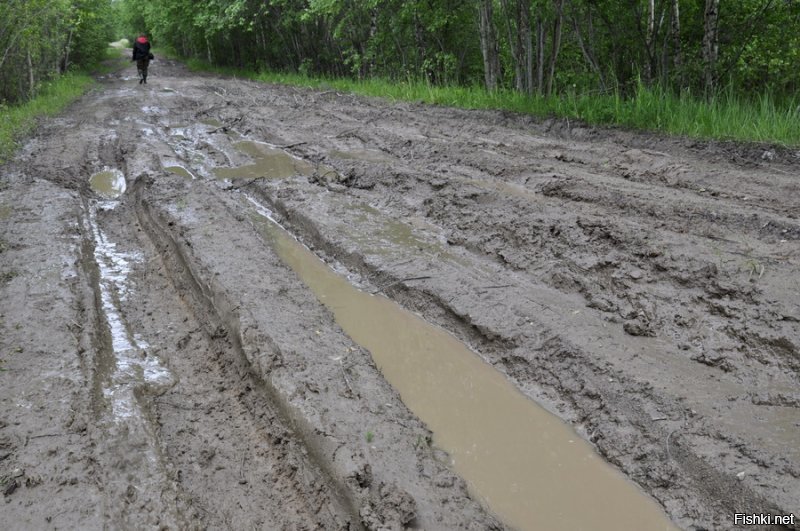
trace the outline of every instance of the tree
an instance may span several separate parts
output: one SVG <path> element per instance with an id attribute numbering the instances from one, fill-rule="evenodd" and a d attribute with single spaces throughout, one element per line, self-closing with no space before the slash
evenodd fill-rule
<path id="1" fill-rule="evenodd" d="M 485 87 L 491 91 L 496 89 L 501 75 L 498 43 L 495 29 L 493 11 L 493 0 L 480 0 L 479 5 L 479 22 L 480 40 L 484 71 Z"/>
<path id="2" fill-rule="evenodd" d="M 187 0 L 119 0 L 130 32 L 150 31 L 159 44 L 171 47 L 187 56 L 203 58 L 217 64 L 360 78 L 423 79 L 432 83 L 482 84 L 489 90 L 506 88 L 528 93 L 555 94 L 567 87 L 580 92 L 617 91 L 625 97 L 638 90 L 640 80 L 680 90 L 689 89 L 713 94 L 722 78 L 749 91 L 771 88 L 789 93 L 800 81 L 797 44 L 800 33 L 800 2 L 785 0 L 742 0 L 725 3 L 721 12 L 719 0 L 480 0 Z M 0 47 L 10 38 L 0 32 Z M 79 0 L 57 0 L 77 5 Z M 85 5 L 102 0 L 80 0 Z M 83 23 L 74 28 L 85 31 Z M 9 0 L 14 6 L 22 0 Z"/>
<path id="3" fill-rule="evenodd" d="M 706 0 L 705 4 L 704 19 L 704 29 L 702 46 L 704 87 L 707 95 L 712 94 L 715 86 L 715 69 L 719 52 L 718 31 L 720 0 Z"/>

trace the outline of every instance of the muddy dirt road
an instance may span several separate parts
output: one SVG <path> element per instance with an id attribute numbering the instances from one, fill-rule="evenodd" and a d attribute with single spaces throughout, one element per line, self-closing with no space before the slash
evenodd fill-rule
<path id="1" fill-rule="evenodd" d="M 137 86 L 132 68 L 102 79 L 99 87 L 41 129 L 0 173 L 0 475 L 2 528 L 416 529 L 727 529 L 735 512 L 800 515 L 800 192 L 800 152 L 668 139 L 493 112 L 460 111 L 190 74 L 178 63 L 158 61 L 147 86 Z"/>

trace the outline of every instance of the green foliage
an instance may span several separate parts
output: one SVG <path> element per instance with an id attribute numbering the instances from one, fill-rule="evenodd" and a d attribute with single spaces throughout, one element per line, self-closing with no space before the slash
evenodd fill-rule
<path id="1" fill-rule="evenodd" d="M 35 97 L 43 83 L 70 69 L 73 65 L 84 68 L 96 64 L 104 58 L 108 41 L 111 40 L 111 21 L 112 13 L 111 0 L 4 0 L 0 5 L 0 102 L 13 103 Z"/>
<path id="2" fill-rule="evenodd" d="M 79 66 L 86 67 L 98 64 L 104 58 L 108 44 L 114 38 L 113 27 L 113 11 L 110 0 L 73 0 L 74 25 L 73 62 Z"/>
<path id="3" fill-rule="evenodd" d="M 738 96 L 731 90 L 709 99 L 695 98 L 687 90 L 677 96 L 670 90 L 637 83 L 632 97 L 625 97 L 620 91 L 606 95 L 569 93 L 551 96 L 530 96 L 508 89 L 490 92 L 478 85 L 466 86 L 439 86 L 423 81 L 397 81 L 384 78 L 366 79 L 311 77 L 296 73 L 260 72 L 214 66 L 196 59 L 188 62 L 190 69 L 207 71 L 265 82 L 355 93 L 368 96 L 472 109 L 506 110 L 543 117 L 553 116 L 577 120 L 591 124 L 614 125 L 692 137 L 776 143 L 791 146 L 800 146 L 800 98 L 786 99 L 780 103 L 767 93 L 753 100 Z"/>
<path id="4" fill-rule="evenodd" d="M 654 2 L 653 31 L 648 31 L 649 2 L 605 0 L 491 0 L 500 89 L 494 95 L 481 92 L 485 68 L 478 12 L 482 0 L 87 0 L 4 0 L 0 5 L 0 102 L 14 103 L 36 96 L 42 83 L 75 66 L 85 67 L 103 60 L 108 40 L 146 33 L 156 45 L 193 59 L 254 72 L 301 73 L 300 80 L 323 77 L 330 84 L 366 93 L 478 108 L 501 108 L 701 136 L 774 140 L 796 143 L 796 94 L 800 86 L 800 2 L 793 0 L 743 0 L 722 3 L 719 21 L 719 56 L 712 64 L 704 62 L 704 2 L 678 0 L 680 18 L 673 20 L 674 0 Z M 520 42 L 531 42 L 528 70 L 533 80 L 524 87 L 520 79 Z M 541 92 L 551 81 L 556 97 L 531 97 L 514 93 L 512 87 Z M 717 93 L 705 90 L 709 73 Z M 700 101 L 691 94 L 704 94 Z"/>
<path id="5" fill-rule="evenodd" d="M 35 127 L 37 118 L 41 116 L 50 116 L 59 112 L 67 105 L 83 93 L 93 82 L 91 78 L 85 74 L 69 73 L 55 80 L 43 84 L 42 89 L 37 97 L 21 105 L 11 106 L 0 104 L 0 163 L 7 161 L 16 147 L 16 140 L 27 134 Z"/>
<path id="6" fill-rule="evenodd" d="M 484 68 L 478 24 L 478 1 L 444 0 L 134 0 L 120 0 L 115 4 L 129 37 L 147 31 L 160 46 L 170 47 L 183 57 L 201 58 L 220 66 L 364 79 L 374 76 L 395 80 L 421 79 L 434 84 L 467 86 L 482 82 Z M 719 60 L 709 68 L 703 63 L 704 2 L 679 0 L 679 47 L 674 43 L 672 0 L 655 3 L 653 38 L 647 39 L 647 2 L 619 2 L 615 0 L 493 0 L 493 24 L 498 40 L 501 85 L 509 89 L 516 83 L 512 43 L 517 37 L 526 39 L 515 19 L 515 6 L 524 6 L 531 32 L 532 70 L 541 69 L 547 78 L 551 56 L 555 55 L 554 88 L 561 93 L 576 92 L 618 93 L 630 98 L 639 85 L 669 87 L 676 95 L 687 89 L 699 94 L 704 89 L 704 69 L 711 68 L 716 79 L 731 83 L 741 95 L 769 92 L 777 96 L 793 95 L 800 85 L 800 2 L 784 0 L 744 0 L 723 3 L 719 25 Z M 537 32 L 541 33 L 542 50 L 537 50 Z M 558 26 L 560 47 L 554 55 Z"/>

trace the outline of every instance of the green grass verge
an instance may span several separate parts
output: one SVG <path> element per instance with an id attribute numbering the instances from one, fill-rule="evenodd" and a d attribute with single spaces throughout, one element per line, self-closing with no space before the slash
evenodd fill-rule
<path id="1" fill-rule="evenodd" d="M 17 146 L 17 141 L 32 131 L 36 125 L 38 118 L 57 114 L 73 101 L 81 95 L 93 84 L 93 80 L 89 75 L 81 73 L 69 73 L 43 85 L 37 97 L 23 104 L 15 106 L 0 105 L 0 164 L 10 159 Z"/>
<path id="2" fill-rule="evenodd" d="M 10 159 L 17 146 L 17 142 L 32 131 L 40 117 L 56 115 L 70 103 L 86 92 L 95 83 L 89 72 L 93 75 L 105 75 L 125 67 L 128 63 L 126 50 L 114 45 L 107 47 L 105 59 L 100 63 L 81 72 L 71 72 L 56 79 L 45 83 L 40 87 L 37 97 L 20 105 L 10 106 L 0 104 L 0 165 Z"/>
<path id="3" fill-rule="evenodd" d="M 755 98 L 744 98 L 728 92 L 707 100 L 694 97 L 687 93 L 679 95 L 657 88 L 639 87 L 634 97 L 624 99 L 620 94 L 602 95 L 582 95 L 571 93 L 550 97 L 530 96 L 507 90 L 489 92 L 481 87 L 433 86 L 421 81 L 407 81 L 399 82 L 382 79 L 363 80 L 316 78 L 289 73 L 258 72 L 212 66 L 203 61 L 192 59 L 186 61 L 190 69 L 246 78 L 258 81 L 343 91 L 395 100 L 412 101 L 471 109 L 506 110 L 543 117 L 552 116 L 580 120 L 591 124 L 612 125 L 698 138 L 762 142 L 791 146 L 800 146 L 800 97 L 779 103 L 767 95 Z"/>

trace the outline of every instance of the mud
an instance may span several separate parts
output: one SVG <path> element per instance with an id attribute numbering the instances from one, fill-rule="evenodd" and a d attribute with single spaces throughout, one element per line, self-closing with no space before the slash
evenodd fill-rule
<path id="1" fill-rule="evenodd" d="M 496 371 L 467 349 L 463 343 L 381 296 L 373 296 L 352 286 L 345 277 L 338 275 L 273 222 L 266 219 L 255 221 L 281 257 L 333 313 L 337 322 L 349 336 L 369 351 L 382 373 L 408 406 L 434 433 L 433 443 L 450 453 L 452 467 L 468 482 L 475 495 L 516 529 L 674 529 L 656 504 L 646 499 L 629 483 L 600 459 L 590 446 L 559 420 L 522 395 Z"/>
<path id="2" fill-rule="evenodd" d="M 103 79 L 100 87 L 42 126 L 13 161 L 0 169 L 0 353 L 0 478 L 4 493 L 3 528 L 464 529 L 553 528 L 562 513 L 587 516 L 599 490 L 583 464 L 564 475 L 557 468 L 602 459 L 651 497 L 624 512 L 647 520 L 616 521 L 618 530 L 661 527 L 660 509 L 683 529 L 731 528 L 733 512 L 800 514 L 800 469 L 798 224 L 800 152 L 774 147 L 688 141 L 491 112 L 428 107 L 190 74 L 177 63 L 159 61 L 147 86 L 137 86 L 131 68 Z M 423 386 L 423 377 L 381 361 L 378 348 L 343 323 L 338 307 L 327 308 L 263 236 L 257 209 L 245 196 L 269 208 L 277 221 L 354 285 L 387 298 L 450 333 L 448 339 L 498 381 L 493 395 L 466 394 L 443 423 L 484 413 L 519 430 L 549 427 L 576 442 L 544 444 L 498 423 L 447 438 L 434 397 L 415 404 L 415 396 L 451 388 L 452 380 Z M 542 489 L 487 498 L 465 467 L 467 453 L 487 433 L 499 441 L 531 440 L 508 451 L 512 464 L 494 483 L 555 468 Z M 359 316 L 354 324 L 380 344 L 393 342 Z M 569 493 L 565 475 L 587 490 L 586 502 Z M 535 401 L 553 414 L 526 418 Z M 495 392 L 502 387 L 517 399 L 502 403 Z"/>
<path id="3" fill-rule="evenodd" d="M 260 178 L 281 179 L 301 175 L 309 176 L 313 171 L 313 166 L 302 159 L 296 158 L 279 149 L 248 141 L 241 141 L 234 144 L 235 148 L 249 157 L 253 160 L 252 164 L 230 168 L 216 168 L 214 172 L 218 179 L 229 179 L 248 178 L 255 179 Z"/>

